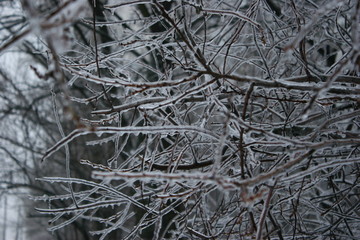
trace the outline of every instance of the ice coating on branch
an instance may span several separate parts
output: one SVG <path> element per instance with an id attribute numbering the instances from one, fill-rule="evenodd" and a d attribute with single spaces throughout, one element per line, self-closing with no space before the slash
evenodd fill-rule
<path id="1" fill-rule="evenodd" d="M 167 135 L 179 132 L 196 132 L 200 134 L 205 138 L 209 138 L 213 141 L 218 141 L 218 136 L 214 133 L 208 130 L 190 126 L 148 126 L 146 127 L 125 127 L 121 128 L 117 127 L 99 127 L 92 129 L 82 128 L 84 129 L 77 129 L 72 132 L 62 139 L 47 151 L 44 155 L 41 160 L 42 161 L 46 160 L 47 158 L 66 144 L 70 142 L 74 139 L 83 135 L 94 133 L 99 137 L 103 134 L 107 133 L 116 134 L 120 134 L 120 135 L 128 133 L 136 135 L 143 134 L 163 134 Z M 93 140 L 92 144 L 96 144 L 97 142 Z"/>
<path id="2" fill-rule="evenodd" d="M 48 30 L 47 38 L 59 52 L 59 59 L 48 69 L 55 72 L 57 79 L 63 77 L 66 88 L 59 89 L 56 81 L 52 87 L 59 92 L 59 104 L 72 110 L 68 119 L 59 108 L 60 120 L 56 122 L 67 128 L 63 137 L 52 132 L 39 139 L 52 139 L 43 146 L 51 146 L 42 158 L 49 160 L 45 167 L 62 161 L 61 147 L 68 146 L 72 154 L 65 154 L 84 179 L 57 177 L 45 180 L 53 187 L 59 185 L 61 192 L 52 197 L 39 197 L 38 200 L 49 202 L 49 209 L 41 208 L 41 212 L 53 215 L 51 230 L 59 229 L 79 219 L 92 222 L 100 226 L 91 232 L 104 239 L 110 234 L 120 232 L 120 239 L 147 239 L 146 233 L 150 232 L 153 239 L 237 239 L 257 235 L 257 240 L 262 238 L 311 237 L 320 233 L 336 239 L 336 232 L 355 236 L 356 212 L 347 213 L 348 209 L 358 205 L 353 191 L 357 183 L 359 124 L 358 117 L 359 79 L 352 70 L 356 61 L 356 40 L 352 37 L 355 21 L 355 1 L 292 1 L 280 5 L 277 1 L 200 1 L 127 0 L 108 2 L 104 10 L 99 0 L 94 23 L 92 18 L 83 18 L 75 32 L 75 40 L 68 38 L 69 47 L 53 38 L 66 33 L 60 28 L 72 26 L 81 2 L 69 2 L 69 7 L 74 4 L 74 10 L 65 7 L 40 31 Z M 55 207 L 56 201 L 70 203 L 65 207 Z M 40 18 L 33 21 L 39 26 L 43 23 Z M 345 221 L 337 222 L 338 213 Z M 353 195 L 347 195 L 340 189 L 345 189 Z M 94 31 L 98 41 L 93 43 Z M 51 123 L 51 117 L 47 116 L 47 122 Z M 46 109 L 43 105 L 35 110 Z"/>

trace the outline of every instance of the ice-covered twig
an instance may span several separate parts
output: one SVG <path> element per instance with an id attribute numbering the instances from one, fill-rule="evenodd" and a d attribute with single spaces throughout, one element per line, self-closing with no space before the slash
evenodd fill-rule
<path id="1" fill-rule="evenodd" d="M 82 128 L 76 129 L 69 134 L 58 142 L 45 153 L 41 160 L 42 162 L 47 159 L 47 158 L 66 144 L 70 142 L 74 139 L 80 136 L 95 133 L 100 135 L 105 133 L 116 134 L 126 134 L 126 133 L 138 135 L 139 134 L 173 134 L 179 132 L 192 132 L 199 133 L 204 136 L 208 137 L 214 141 L 218 141 L 218 135 L 209 130 L 192 126 L 147 126 L 145 127 L 97 127 L 92 129 L 90 128 Z"/>

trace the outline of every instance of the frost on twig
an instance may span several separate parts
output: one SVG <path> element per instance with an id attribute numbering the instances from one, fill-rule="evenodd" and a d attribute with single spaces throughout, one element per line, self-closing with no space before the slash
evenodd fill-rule
<path id="1" fill-rule="evenodd" d="M 61 1 L 47 14 L 24 4 L 30 18 L 28 27 L 2 45 L 3 50 L 36 30 L 41 32 L 44 44 L 37 54 L 49 49 L 53 56 L 44 54 L 43 62 L 49 62 L 44 75 L 34 67 L 37 77 L 45 76 L 54 91 L 55 109 L 45 103 L 34 112 L 33 124 L 41 119 L 40 112 L 48 125 L 41 128 L 42 154 L 43 170 L 64 164 L 65 168 L 39 179 L 39 184 L 55 190 L 35 199 L 45 203 L 36 209 L 40 212 L 52 216 L 50 231 L 85 222 L 90 229 L 82 231 L 96 235 L 101 239 L 182 239 L 313 238 L 320 235 L 326 238 L 354 237 L 359 235 L 358 207 L 360 115 L 359 39 L 355 39 L 360 6 L 357 1 L 249 1 L 158 0 L 150 1 L 75 1 Z M 65 45 L 56 41 L 64 26 L 70 37 Z M 4 95 L 5 102 L 11 102 L 11 98 Z"/>

